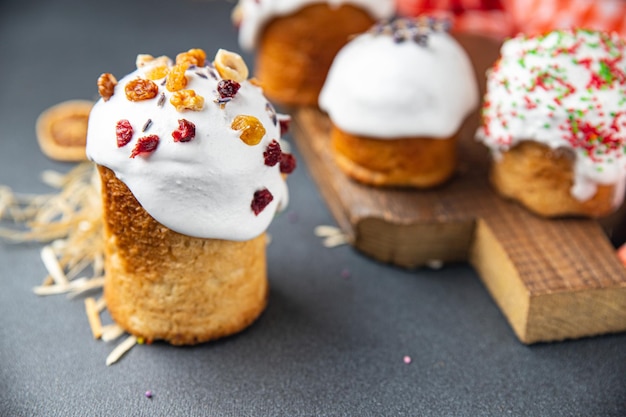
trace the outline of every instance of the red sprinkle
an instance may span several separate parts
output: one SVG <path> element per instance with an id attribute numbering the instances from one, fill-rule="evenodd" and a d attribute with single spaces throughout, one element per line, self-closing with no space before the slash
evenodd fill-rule
<path id="1" fill-rule="evenodd" d="M 274 166 L 280 162 L 282 154 L 280 144 L 276 140 L 272 140 L 272 141 L 268 146 L 266 150 L 263 154 L 265 162 L 265 165 L 270 166 Z"/>
<path id="2" fill-rule="evenodd" d="M 117 144 L 118 148 L 124 146 L 130 142 L 132 138 L 134 132 L 132 127 L 129 121 L 125 119 L 121 119 L 123 120 L 118 121 L 116 125 L 116 132 Z"/>
<path id="3" fill-rule="evenodd" d="M 280 172 L 285 174 L 289 174 L 293 172 L 295 169 L 297 165 L 296 159 L 295 158 L 292 154 L 288 153 L 283 153 L 281 154 L 280 165 Z"/>
<path id="4" fill-rule="evenodd" d="M 148 136 L 142 137 L 138 139 L 137 143 L 130 156 L 130 158 L 134 158 L 138 155 L 147 155 L 155 151 L 159 143 L 159 137 L 156 135 L 150 135 Z"/>
<path id="5" fill-rule="evenodd" d="M 255 215 L 257 215 L 264 210 L 267 205 L 273 200 L 273 196 L 270 191 L 266 189 L 262 189 L 255 192 L 251 205 L 251 208 Z"/>
<path id="6" fill-rule="evenodd" d="M 172 136 L 175 142 L 188 142 L 192 140 L 195 136 L 195 125 L 191 122 L 185 119 L 179 119 L 178 121 L 179 125 L 178 129 L 172 132 Z"/>

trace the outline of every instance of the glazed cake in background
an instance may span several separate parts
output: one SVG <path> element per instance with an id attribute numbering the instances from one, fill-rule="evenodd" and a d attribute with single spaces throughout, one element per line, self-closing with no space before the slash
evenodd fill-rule
<path id="1" fill-rule="evenodd" d="M 87 141 L 87 156 L 98 165 L 101 178 L 105 231 L 105 272 L 104 297 L 112 318 L 129 333 L 147 340 L 165 340 L 173 344 L 194 344 L 236 333 L 254 321 L 265 308 L 268 294 L 265 232 L 276 212 L 285 207 L 288 201 L 285 177 L 295 166 L 294 157 L 280 150 L 281 125 L 279 117 L 258 86 L 249 83 L 247 67 L 239 55 L 220 49 L 213 62 L 206 61 L 204 50 L 194 49 L 177 56 L 175 63 L 166 57 L 138 56 L 137 69 L 117 82 L 112 74 L 104 74 L 97 80 L 101 97 L 90 114 Z"/>
<path id="2" fill-rule="evenodd" d="M 278 104 L 287 105 L 303 105 L 316 106 L 319 93 L 333 58 L 339 50 L 352 36 L 364 32 L 377 20 L 391 17 L 394 12 L 394 0 L 241 0 L 233 12 L 233 21 L 239 29 L 239 43 L 243 50 L 255 52 L 256 57 L 254 74 L 263 86 L 266 96 Z"/>
<path id="3" fill-rule="evenodd" d="M 363 183 L 376 186 L 409 186 L 423 188 L 436 186 L 448 180 L 455 172 L 457 160 L 456 149 L 457 135 L 464 120 L 478 106 L 478 87 L 471 63 L 466 53 L 453 37 L 446 32 L 445 21 L 424 17 L 415 19 L 401 19 L 375 25 L 366 33 L 355 38 L 340 51 L 333 63 L 319 100 L 320 108 L 327 112 L 332 123 L 332 149 L 338 166 L 349 176 Z"/>
<path id="4" fill-rule="evenodd" d="M 554 216 L 580 215 L 595 217 L 604 216 L 616 210 L 623 203 L 626 174 L 626 62 L 624 41 L 614 34 L 578 29 L 558 31 L 536 36 L 520 35 L 506 42 L 501 48 L 501 57 L 488 72 L 487 89 L 482 112 L 482 124 L 477 133 L 478 139 L 488 146 L 493 156 L 491 179 L 496 190 L 505 197 L 512 198 L 539 215 Z"/>

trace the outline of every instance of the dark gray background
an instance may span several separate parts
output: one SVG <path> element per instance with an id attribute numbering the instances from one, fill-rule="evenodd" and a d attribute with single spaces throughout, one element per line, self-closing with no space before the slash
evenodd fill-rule
<path id="1" fill-rule="evenodd" d="M 45 275 L 36 244 L 15 245 L 0 241 L 0 416 L 191 416 L 210 415 L 287 416 L 340 415 L 371 416 L 391 415 L 476 416 L 626 416 L 626 333 L 529 347 L 520 344 L 472 269 L 464 265 L 448 266 L 441 270 L 406 271 L 372 261 L 348 247 L 325 249 L 313 232 L 314 226 L 334 223 L 303 162 L 290 180 L 291 204 L 286 213 L 277 218 L 270 229 L 273 241 L 269 249 L 270 305 L 255 325 L 236 337 L 191 348 L 177 348 L 162 344 L 136 347 L 116 365 L 106 368 L 103 361 L 115 345 L 92 340 L 81 299 L 69 300 L 62 296 L 39 298 L 30 291 Z M 221 1 L 169 1 L 5 0 L 0 2 L 0 182 L 22 192 L 37 193 L 49 191 L 38 179 L 42 169 L 68 170 L 71 165 L 52 162 L 41 154 L 35 140 L 34 123 L 41 110 L 70 98 L 94 99 L 98 74 L 106 71 L 121 76 L 133 69 L 136 53 L 174 55 L 195 46 L 205 49 L 211 57 L 219 47 L 239 51 L 229 15 L 234 4 Z M 146 389 L 155 392 L 152 400 L 144 397 Z M 414 360 L 408 365 L 402 361 L 405 354 Z"/>

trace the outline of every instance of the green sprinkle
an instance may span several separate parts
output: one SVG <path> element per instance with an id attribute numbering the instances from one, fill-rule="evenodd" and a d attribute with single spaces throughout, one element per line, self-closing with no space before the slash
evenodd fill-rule
<path id="1" fill-rule="evenodd" d="M 610 68 L 605 62 L 601 61 L 600 66 L 599 75 L 603 78 L 605 82 L 609 83 L 609 84 L 613 82 L 613 75 L 611 72 Z"/>

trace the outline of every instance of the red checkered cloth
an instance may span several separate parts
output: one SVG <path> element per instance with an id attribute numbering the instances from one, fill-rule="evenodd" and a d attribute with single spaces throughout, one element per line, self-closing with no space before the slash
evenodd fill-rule
<path id="1" fill-rule="evenodd" d="M 622 0 L 503 0 L 517 30 L 530 35 L 544 33 L 555 29 L 584 28 L 618 33 L 621 37 L 626 37 L 626 1 Z"/>
<path id="2" fill-rule="evenodd" d="M 452 25 L 452 30 L 460 32 L 466 32 L 482 34 L 500 39 L 510 36 L 514 33 L 511 17 L 505 10 L 504 0 L 396 0 L 398 14 L 405 16 L 415 16 L 424 14 L 449 19 Z"/>

